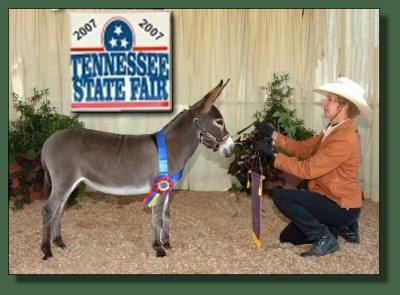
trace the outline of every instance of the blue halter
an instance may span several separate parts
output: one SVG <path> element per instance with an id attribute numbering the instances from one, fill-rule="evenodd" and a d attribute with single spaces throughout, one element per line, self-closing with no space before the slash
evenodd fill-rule
<path id="1" fill-rule="evenodd" d="M 165 139 L 164 132 L 161 130 L 155 134 L 157 143 L 159 164 L 159 176 L 153 181 L 152 189 L 148 192 L 143 201 L 145 206 L 152 207 L 160 195 L 164 196 L 170 193 L 175 185 L 181 178 L 183 173 L 184 167 L 170 177 L 168 175 L 168 165 L 167 148 L 165 143 Z"/>

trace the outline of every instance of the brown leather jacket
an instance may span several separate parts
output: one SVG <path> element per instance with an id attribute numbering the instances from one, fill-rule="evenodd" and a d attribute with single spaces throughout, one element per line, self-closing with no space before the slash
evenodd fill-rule
<path id="1" fill-rule="evenodd" d="M 352 119 L 341 124 L 331 132 L 329 136 L 322 142 L 323 133 L 304 141 L 295 141 L 279 133 L 274 143 L 275 147 L 284 151 L 293 157 L 287 156 L 281 153 L 276 154 L 276 158 L 274 163 L 275 167 L 281 170 L 292 174 L 304 179 L 309 179 L 308 187 L 309 191 L 314 191 L 326 196 L 334 201 L 342 208 L 361 208 L 362 204 L 362 191 L 358 182 L 358 171 L 360 163 L 360 150 L 358 136 Z"/>

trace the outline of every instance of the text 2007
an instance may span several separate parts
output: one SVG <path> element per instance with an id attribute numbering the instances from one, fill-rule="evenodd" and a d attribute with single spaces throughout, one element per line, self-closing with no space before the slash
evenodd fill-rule
<path id="1" fill-rule="evenodd" d="M 94 19 L 92 19 L 90 20 L 78 29 L 73 32 L 73 35 L 75 35 L 77 39 L 77 41 L 81 40 L 84 37 L 95 28 L 96 28 L 96 24 Z"/>
<path id="2" fill-rule="evenodd" d="M 164 33 L 163 33 L 146 19 L 143 19 L 142 22 L 139 23 L 139 25 L 142 29 L 148 33 L 157 40 L 163 37 L 164 37 Z"/>

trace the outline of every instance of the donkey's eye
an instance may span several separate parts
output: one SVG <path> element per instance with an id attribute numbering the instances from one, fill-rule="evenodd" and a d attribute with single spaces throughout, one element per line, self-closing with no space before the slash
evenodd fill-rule
<path id="1" fill-rule="evenodd" d="M 224 126 L 224 121 L 221 119 L 219 119 L 215 121 L 217 125 L 222 126 Z"/>

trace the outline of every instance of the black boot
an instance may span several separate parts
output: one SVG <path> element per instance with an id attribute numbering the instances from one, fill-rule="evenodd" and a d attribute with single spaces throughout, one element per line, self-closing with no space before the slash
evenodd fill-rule
<path id="1" fill-rule="evenodd" d="M 345 242 L 354 243 L 358 243 L 360 242 L 358 230 L 358 221 L 355 222 L 349 226 L 345 227 L 339 229 L 339 235 L 345 239 L 347 241 Z"/>
<path id="2" fill-rule="evenodd" d="M 327 233 L 320 238 L 314 242 L 312 247 L 309 251 L 302 253 L 301 254 L 302 257 L 319 256 L 323 256 L 336 251 L 339 249 L 339 245 L 335 236 L 330 232 Z"/>

